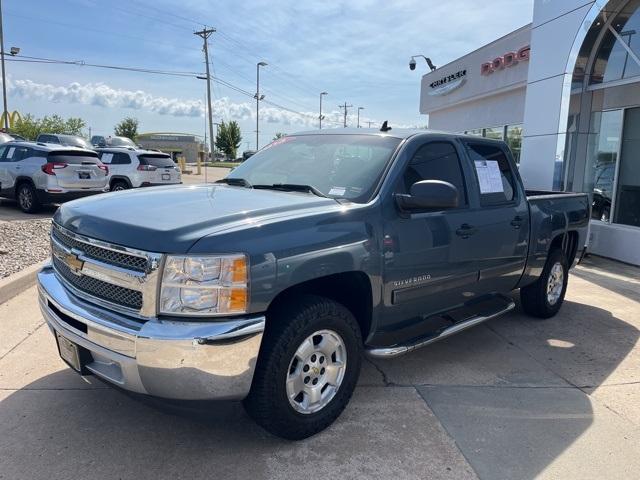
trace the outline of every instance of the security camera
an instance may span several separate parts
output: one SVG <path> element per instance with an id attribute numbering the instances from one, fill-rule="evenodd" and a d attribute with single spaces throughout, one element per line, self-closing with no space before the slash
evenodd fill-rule
<path id="1" fill-rule="evenodd" d="M 20 53 L 20 48 L 18 47 L 11 47 L 10 49 L 10 53 L 13 57 L 14 56 Z"/>
<path id="2" fill-rule="evenodd" d="M 416 66 L 416 62 L 414 58 L 411 58 L 410 62 L 409 63 L 409 67 L 411 71 L 415 70 Z"/>

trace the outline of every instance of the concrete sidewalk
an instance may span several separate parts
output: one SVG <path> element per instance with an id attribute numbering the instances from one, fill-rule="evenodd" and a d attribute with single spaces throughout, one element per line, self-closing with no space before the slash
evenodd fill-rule
<path id="1" fill-rule="evenodd" d="M 559 316 L 542 322 L 525 317 L 520 310 L 404 357 L 387 361 L 365 361 L 356 394 L 342 417 L 328 430 L 303 442 L 291 443 L 272 437 L 253 424 L 238 404 L 172 405 L 130 397 L 90 377 L 85 380 L 68 369 L 58 357 L 55 344 L 36 307 L 34 287 L 0 306 L 0 479 L 115 478 L 170 479 L 181 478 L 377 478 L 492 479 L 560 478 L 565 479 L 640 478 L 640 270 L 599 259 L 588 260 L 572 274 L 567 299 Z"/>

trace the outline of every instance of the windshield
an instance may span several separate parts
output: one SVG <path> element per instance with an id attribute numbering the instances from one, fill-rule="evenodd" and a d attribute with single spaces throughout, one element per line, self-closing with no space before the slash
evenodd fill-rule
<path id="1" fill-rule="evenodd" d="M 401 140 L 393 137 L 373 135 L 325 134 L 327 135 L 305 135 L 289 136 L 278 139 L 258 152 L 241 165 L 234 169 L 227 178 L 243 179 L 253 186 L 282 184 L 309 185 L 325 195 L 335 198 L 342 198 L 363 204 L 369 200 L 388 162 Z"/>
<path id="2" fill-rule="evenodd" d="M 61 144 L 68 146 L 74 146 L 91 150 L 93 148 L 91 144 L 86 140 L 84 138 L 72 136 L 63 136 L 59 136 Z"/>
<path id="3" fill-rule="evenodd" d="M 120 146 L 131 147 L 135 147 L 136 145 L 133 141 L 128 138 L 124 137 L 113 137 L 108 140 L 110 141 L 109 142 L 110 146 Z"/>

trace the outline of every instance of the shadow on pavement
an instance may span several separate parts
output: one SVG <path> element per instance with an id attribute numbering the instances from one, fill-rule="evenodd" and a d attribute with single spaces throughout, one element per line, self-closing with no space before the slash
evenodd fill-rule
<path id="1" fill-rule="evenodd" d="M 581 472 L 589 478 L 623 478 L 625 472 L 638 472 L 629 461 L 629 444 L 625 438 L 630 426 L 605 407 L 595 405 L 583 389 L 590 387 L 597 388 L 612 381 L 624 381 L 631 373 L 621 366 L 632 351 L 639 337 L 639 330 L 602 308 L 566 301 L 558 317 L 543 321 L 527 318 L 519 311 L 488 323 L 487 327 L 524 355 L 530 362 L 552 372 L 563 380 L 563 384 L 518 385 L 513 382 L 498 382 L 482 386 L 454 385 L 424 385 L 417 388 L 480 477 L 488 479 L 524 479 L 535 478 L 542 474 L 554 478 L 571 478 Z M 451 346 L 442 345 L 442 359 L 456 357 L 465 362 L 473 362 L 454 343 L 465 339 L 451 339 Z M 578 442 L 590 444 L 589 450 L 578 449 L 580 453 L 562 456 Z M 432 357 L 428 368 L 447 368 Z M 466 333 L 471 336 L 482 336 L 479 331 Z M 515 356 L 503 359 L 507 364 Z M 625 373 L 617 374 L 618 367 Z"/>

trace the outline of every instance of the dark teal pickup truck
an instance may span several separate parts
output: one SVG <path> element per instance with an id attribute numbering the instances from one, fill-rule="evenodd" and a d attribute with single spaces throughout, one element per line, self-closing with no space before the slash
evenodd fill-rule
<path id="1" fill-rule="evenodd" d="M 587 194 L 525 191 L 508 147 L 501 141 L 426 131 L 343 129 L 310 132 L 287 136 L 262 149 L 218 183 L 110 193 L 65 204 L 55 214 L 51 233 L 52 261 L 39 274 L 39 302 L 63 359 L 82 375 L 91 374 L 127 390 L 159 397 L 188 400 L 241 399 L 250 415 L 267 430 L 284 438 L 299 439 L 315 434 L 332 423 L 347 405 L 358 379 L 362 355 L 387 359 L 413 350 L 514 309 L 511 292 L 519 289 L 523 311 L 538 318 L 552 317 L 560 308 L 566 291 L 569 269 L 584 251 L 589 215 Z"/>

